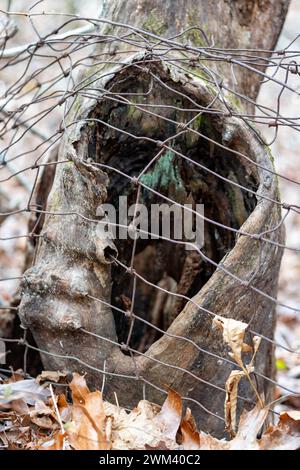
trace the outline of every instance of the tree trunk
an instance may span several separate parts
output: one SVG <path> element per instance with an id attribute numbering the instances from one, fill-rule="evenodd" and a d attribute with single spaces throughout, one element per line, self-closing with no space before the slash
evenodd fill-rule
<path id="1" fill-rule="evenodd" d="M 265 58 L 276 43 L 288 6 L 288 1 L 279 0 L 196 0 L 139 1 L 105 1 L 103 12 L 106 23 L 100 22 L 100 33 L 113 39 L 96 45 L 93 66 L 83 70 L 77 86 L 78 94 L 70 109 L 59 153 L 59 160 L 70 162 L 58 164 L 50 197 L 34 266 L 25 272 L 20 313 L 22 323 L 30 328 L 39 347 L 45 351 L 42 357 L 45 368 L 87 371 L 90 382 L 99 388 L 102 378 L 101 369 L 106 371 L 105 392 L 109 397 L 116 391 L 120 404 L 134 406 L 144 393 L 147 399 L 160 403 L 164 396 L 162 391 L 172 387 L 185 397 L 202 429 L 219 436 L 224 434 L 224 387 L 231 370 L 235 368 L 221 334 L 211 327 L 215 314 L 250 323 L 249 329 L 272 339 L 275 322 L 275 303 L 269 297 L 276 297 L 283 234 L 281 224 L 274 230 L 281 218 L 277 184 L 269 152 L 256 132 L 235 115 L 246 111 L 252 113 L 262 77 L 233 52 L 237 49 L 259 49 Z M 137 240 L 133 271 L 125 271 L 122 265 L 130 266 L 133 240 L 113 240 L 99 236 L 97 209 L 100 203 L 115 202 L 119 195 L 126 194 L 131 202 L 135 202 L 138 183 L 142 202 L 149 205 L 174 200 L 178 203 L 205 203 L 205 242 L 202 252 L 186 251 L 183 246 L 163 240 Z M 270 342 L 262 341 L 255 360 L 256 388 L 269 400 L 272 395 L 272 385 L 260 376 L 273 377 L 273 348 Z M 156 286 L 165 286 L 167 281 L 172 281 L 171 310 L 172 324 L 154 314 L 158 301 L 159 292 Z M 249 400 L 256 398 L 247 379 L 241 382 L 239 394 Z M 135 179 L 161 149 L 160 155 L 138 181 L 127 179 L 123 174 Z M 136 316 L 129 344 L 136 352 L 130 351 L 126 345 L 132 319 L 131 308 Z M 155 323 L 158 328 L 167 327 L 167 334 L 161 335 L 146 323 Z M 158 54 L 157 35 L 168 39 Z M 137 292 L 132 307 L 126 301 L 133 289 Z M 146 48 L 140 30 L 148 30 Z M 219 61 L 221 50 L 227 49 L 226 60 Z M 164 298 L 163 317 L 168 314 Z M 163 166 L 169 157 L 170 167 Z M 111 264 L 114 257 L 120 264 Z M 176 138 L 166 142 L 175 133 Z M 248 343 L 252 335 L 248 330 Z"/>

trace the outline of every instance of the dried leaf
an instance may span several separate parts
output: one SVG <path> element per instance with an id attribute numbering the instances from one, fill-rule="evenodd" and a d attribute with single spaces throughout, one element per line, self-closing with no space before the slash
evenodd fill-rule
<path id="1" fill-rule="evenodd" d="M 253 347 L 247 344 L 248 343 L 243 343 L 242 346 L 242 352 L 247 353 L 252 353 L 253 351 Z"/>
<path id="2" fill-rule="evenodd" d="M 131 450 L 135 449 L 144 450 L 146 444 L 156 448 L 160 440 L 162 440 L 162 435 L 159 430 L 158 426 L 154 424 L 154 419 L 158 412 L 159 408 L 158 406 L 142 400 L 138 404 L 130 413 L 127 413 L 122 409 L 114 405 L 109 404 L 105 404 L 106 414 L 113 417 L 113 423 L 111 436 L 113 449 L 124 450 Z"/>
<path id="3" fill-rule="evenodd" d="M 60 394 L 58 397 L 57 401 L 58 411 L 59 409 L 59 414 L 61 418 L 64 423 L 71 420 L 71 408 L 67 401 L 65 396 L 64 394 Z"/>
<path id="4" fill-rule="evenodd" d="M 170 448 L 166 446 L 166 443 L 162 441 L 159 441 L 157 445 L 155 446 L 151 446 L 147 444 L 145 444 L 145 449 L 150 450 L 170 450 Z"/>
<path id="5" fill-rule="evenodd" d="M 10 403 L 15 400 L 23 399 L 27 404 L 33 405 L 38 399 L 42 400 L 46 400 L 50 396 L 50 392 L 42 387 L 36 383 L 34 379 L 27 379 L 19 381 L 0 385 L 0 406 Z"/>
<path id="6" fill-rule="evenodd" d="M 62 381 L 65 381 L 69 375 L 69 373 L 65 371 L 43 371 L 37 376 L 36 380 L 38 383 L 42 383 L 48 381 L 56 383 L 58 383 Z"/>
<path id="7" fill-rule="evenodd" d="M 259 443 L 259 448 L 262 450 L 295 450 L 300 449 L 300 411 L 292 410 L 294 411 L 290 411 L 281 413 L 280 418 L 278 423 L 275 427 L 271 427 L 266 433 L 264 433 Z"/>
<path id="8" fill-rule="evenodd" d="M 217 316 L 215 316 L 213 320 L 213 326 L 222 329 L 224 342 L 230 347 L 232 351 L 230 355 L 237 363 L 239 365 L 243 368 L 242 353 L 244 341 L 245 331 L 248 325 L 245 323 L 234 319 Z"/>
<path id="9" fill-rule="evenodd" d="M 200 450 L 244 450 L 249 449 L 255 450 L 259 448 L 258 444 L 257 435 L 263 425 L 268 413 L 268 409 L 266 408 L 262 409 L 258 403 L 250 412 L 243 411 L 236 436 L 230 441 L 220 440 L 200 431 Z"/>
<path id="10" fill-rule="evenodd" d="M 48 416 L 38 416 L 36 415 L 31 418 L 32 423 L 33 423 L 39 427 L 45 429 L 52 429 L 50 430 L 57 428 L 57 423 L 56 423 Z"/>
<path id="11" fill-rule="evenodd" d="M 283 422 L 292 420 L 293 423 L 297 426 L 299 425 L 300 427 L 300 411 L 298 410 L 291 410 L 281 413 L 280 420 Z M 298 426 L 297 429 L 298 431 Z"/>
<path id="12" fill-rule="evenodd" d="M 233 437 L 236 432 L 236 412 L 237 404 L 238 386 L 240 381 L 245 375 L 244 371 L 233 370 L 230 374 L 226 382 L 225 386 L 226 392 L 226 396 L 224 405 L 225 417 L 225 423 L 226 429 Z"/>
<path id="13" fill-rule="evenodd" d="M 182 413 L 182 400 L 179 394 L 173 390 L 171 388 L 168 393 L 168 396 L 163 405 L 159 414 L 155 417 L 155 422 L 159 424 L 163 430 L 164 436 L 170 439 L 175 441 L 177 432 L 181 421 Z"/>
<path id="14" fill-rule="evenodd" d="M 238 388 L 240 381 L 243 377 L 247 377 L 249 380 L 249 374 L 253 372 L 254 368 L 251 366 L 247 366 L 245 370 L 233 370 L 230 374 L 225 384 L 226 394 L 224 405 L 225 417 L 225 424 L 226 430 L 232 435 L 230 436 L 235 436 L 236 432 L 237 416 L 236 416 L 238 393 Z"/>
<path id="15" fill-rule="evenodd" d="M 181 397 L 171 389 L 162 408 L 143 400 L 129 413 L 120 407 L 103 401 L 100 392 L 90 392 L 83 377 L 75 373 L 70 387 L 72 391 L 73 405 L 69 405 L 64 394 L 53 396 L 48 405 L 40 397 L 35 395 L 36 388 L 31 389 L 31 385 L 21 384 L 17 390 L 8 389 L 5 393 L 14 397 L 3 406 L 9 406 L 9 411 L 0 413 L 0 418 L 3 424 L 0 430 L 0 440 L 7 449 L 30 449 L 53 450 L 72 449 L 85 450 L 130 449 L 169 450 L 182 448 L 186 450 L 208 449 L 219 450 L 235 450 L 240 449 L 263 450 L 296 449 L 300 447 L 300 411 L 283 412 L 276 426 L 271 427 L 257 440 L 257 436 L 262 427 L 268 414 L 268 409 L 259 405 L 249 412 L 242 413 L 237 431 L 236 430 L 236 407 L 239 382 L 244 375 L 248 378 L 253 370 L 254 358 L 259 348 L 260 338 L 253 338 L 253 358 L 248 366 L 244 366 L 242 371 L 232 371 L 226 383 L 226 423 L 232 434 L 236 431 L 236 435 L 231 441 L 219 440 L 203 432 L 198 431 L 190 410 L 188 408 L 181 422 L 182 406 Z M 33 408 L 29 408 L 23 398 L 14 400 L 18 393 L 23 393 L 34 390 Z M 58 414 L 63 420 L 66 433 L 62 432 L 52 400 L 57 402 Z M 36 426 L 45 430 L 41 435 Z M 25 380 L 5 385 L 13 386 Z M 245 347 L 241 342 L 241 353 Z M 50 431 L 46 437 L 46 430 Z"/>
<path id="16" fill-rule="evenodd" d="M 61 431 L 58 431 L 50 441 L 45 441 L 41 444 L 36 447 L 39 450 L 47 450 L 45 451 L 54 450 L 62 450 L 65 448 L 64 443 L 65 443 L 66 433 L 63 434 Z"/>
<path id="17" fill-rule="evenodd" d="M 229 354 L 241 368 L 248 380 L 256 395 L 261 407 L 264 405 L 259 394 L 250 376 L 250 369 L 252 368 L 261 340 L 259 336 L 254 336 L 253 341 L 253 356 L 248 366 L 244 366 L 242 354 L 248 346 L 244 342 L 245 331 L 246 331 L 248 325 L 246 323 L 229 318 L 215 316 L 213 320 L 213 326 L 223 330 L 223 339 L 226 344 L 228 344 L 232 351 Z M 228 407 L 228 401 L 226 396 L 225 405 L 225 417 L 229 417 L 228 428 L 234 433 L 235 424 L 231 422 L 232 411 L 236 408 L 236 403 L 232 408 L 231 399 Z M 234 385 L 237 379 L 233 373 L 233 376 L 228 378 L 228 388 L 233 387 L 232 392 L 237 392 L 238 382 Z M 234 420 L 235 422 L 235 417 L 233 415 Z"/>
<path id="18" fill-rule="evenodd" d="M 130 413 L 126 413 L 124 409 L 105 402 L 104 405 L 106 416 L 113 417 L 111 437 L 112 445 L 112 449 L 125 450 L 144 450 L 146 445 L 155 448 L 162 442 L 169 449 L 174 449 L 178 448 L 178 444 L 172 439 L 166 438 L 161 425 L 155 418 L 160 411 L 160 407 L 142 399 L 138 404 Z"/>
<path id="19" fill-rule="evenodd" d="M 256 438 L 263 425 L 268 414 L 268 408 L 261 408 L 258 403 L 254 409 L 249 412 L 244 411 L 241 417 L 238 430 L 236 436 L 230 441 L 219 440 L 211 436 L 201 432 L 200 435 L 200 450 L 295 450 L 300 448 L 300 411 L 291 411 L 282 413 L 277 425 L 268 429 L 262 436 L 260 440 Z"/>
<path id="20" fill-rule="evenodd" d="M 230 445 L 231 444 L 227 441 L 223 440 L 219 440 L 216 438 L 210 435 L 203 432 L 200 432 L 200 450 L 228 450 Z"/>
<path id="21" fill-rule="evenodd" d="M 42 401 L 41 400 L 37 400 L 34 407 L 30 412 L 30 416 L 43 415 L 50 416 L 53 414 L 53 410 Z"/>
<path id="22" fill-rule="evenodd" d="M 198 450 L 200 447 L 200 435 L 196 428 L 196 424 L 189 408 L 187 408 L 185 416 L 182 421 L 180 425 L 180 430 L 182 437 L 181 443 L 185 451 L 186 450 Z"/>
<path id="23" fill-rule="evenodd" d="M 10 383 L 24 380 L 24 373 L 22 369 L 18 369 L 18 370 L 12 372 L 12 373 L 11 377 L 7 379 L 4 383 Z"/>
<path id="24" fill-rule="evenodd" d="M 235 438 L 231 442 L 230 447 L 232 450 L 247 449 L 255 449 L 258 447 L 257 440 L 257 435 L 261 429 L 268 415 L 269 411 L 267 407 L 262 407 L 258 403 L 250 412 L 244 411 L 241 415 L 237 433 Z"/>
<path id="25" fill-rule="evenodd" d="M 15 411 L 17 414 L 21 415 L 25 415 L 29 414 L 29 408 L 26 402 L 22 399 L 18 399 L 10 402 L 11 409 Z"/>
<path id="26" fill-rule="evenodd" d="M 253 354 L 250 362 L 248 367 L 252 367 L 254 364 L 255 358 L 258 351 L 259 347 L 261 343 L 262 338 L 257 336 L 254 336 L 252 340 L 253 344 Z"/>
<path id="27" fill-rule="evenodd" d="M 16 427 L 11 431 L 6 432 L 1 434 L 0 437 L 5 446 L 7 446 L 7 449 L 11 450 L 15 450 L 19 449 L 26 448 L 26 446 L 30 440 L 32 434 L 32 430 L 28 427 L 18 426 L 20 427 Z"/>
<path id="28" fill-rule="evenodd" d="M 72 399 L 74 404 L 79 403 L 83 403 L 90 392 L 86 384 L 85 378 L 79 374 L 77 373 L 73 373 L 73 379 L 69 385 L 70 388 L 72 392 Z"/>
<path id="29" fill-rule="evenodd" d="M 106 450 L 111 448 L 111 444 L 107 442 L 104 430 L 105 415 L 101 391 L 97 391 L 95 392 L 91 392 L 86 395 L 83 404 L 78 403 L 79 395 L 75 395 L 77 403 L 73 404 L 72 419 L 72 423 L 68 426 L 67 431 L 70 443 L 75 450 Z M 80 400 L 82 396 L 81 391 L 85 393 L 86 389 L 84 387 L 82 391 L 80 388 Z M 79 391 L 78 384 L 75 385 L 76 394 Z"/>

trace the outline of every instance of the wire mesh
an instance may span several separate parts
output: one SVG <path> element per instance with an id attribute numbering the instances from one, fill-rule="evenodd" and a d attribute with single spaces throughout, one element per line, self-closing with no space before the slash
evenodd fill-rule
<path id="1" fill-rule="evenodd" d="M 1 74 L 6 85 L 0 101 L 1 170 L 1 202 L 2 244 L 10 243 L 11 256 L 20 256 L 19 269 L 4 269 L 0 280 L 10 292 L 18 292 L 15 300 L 1 303 L 0 315 L 8 315 L 9 321 L 18 310 L 19 292 L 17 288 L 26 275 L 22 270 L 23 256 L 17 253 L 25 248 L 32 254 L 28 267 L 35 264 L 34 252 L 40 239 L 47 239 L 42 227 L 43 217 L 52 215 L 56 218 L 73 218 L 93 224 L 101 224 L 98 217 L 88 217 L 75 211 L 52 211 L 35 199 L 36 192 L 46 168 L 56 169 L 70 160 L 50 158 L 64 137 L 78 124 L 90 126 L 99 125 L 113 136 L 117 133 L 137 143 L 146 142 L 156 150 L 151 158 L 135 173 L 123 171 L 120 166 L 98 161 L 89 162 L 93 166 L 121 177 L 134 187 L 135 220 L 142 195 L 149 194 L 163 202 L 184 208 L 183 203 L 152 187 L 143 176 L 157 163 L 165 152 L 172 152 L 178 160 L 192 165 L 214 179 L 259 200 L 266 199 L 283 211 L 279 223 L 259 233 L 253 233 L 200 214 L 191 207 L 188 211 L 227 235 L 235 243 L 242 235 L 263 246 L 271 245 L 287 252 L 299 253 L 300 249 L 297 245 L 277 241 L 272 235 L 279 232 L 289 217 L 300 215 L 300 206 L 292 201 L 287 202 L 258 193 L 257 188 L 224 175 L 219 169 L 195 160 L 173 144 L 186 133 L 193 139 L 202 139 L 211 150 L 216 148 L 270 174 L 295 186 L 300 184 L 296 176 L 281 174 L 274 169 L 266 168 L 246 154 L 240 152 L 200 131 L 192 124 L 204 115 L 213 118 L 227 116 L 235 118 L 253 132 L 265 147 L 275 143 L 280 128 L 288 128 L 294 133 L 299 132 L 299 116 L 293 117 L 286 114 L 281 104 L 283 93 L 288 91 L 296 98 L 300 91 L 290 83 L 290 76 L 300 76 L 299 61 L 300 51 L 294 48 L 296 38 L 284 49 L 275 51 L 226 49 L 216 47 L 212 38 L 196 26 L 182 32 L 181 36 L 166 38 L 129 25 L 122 25 L 120 35 L 120 24 L 97 16 L 85 17 L 70 13 L 54 13 L 45 11 L 41 0 L 24 11 L 12 11 L 10 1 L 7 9 L 1 11 L 0 62 Z M 196 350 L 239 369 L 236 362 L 220 353 L 208 350 L 188 337 L 173 334 L 169 326 L 139 313 L 136 309 L 137 285 L 147 285 L 166 298 L 170 298 L 182 305 L 189 303 L 195 305 L 202 314 L 214 318 L 217 313 L 198 304 L 193 297 L 147 279 L 135 266 L 138 239 L 133 237 L 128 264 L 113 255 L 113 268 L 131 277 L 131 298 L 124 297 L 122 309 L 113 301 L 95 297 L 89 292 L 84 292 L 85 297 L 112 309 L 116 314 L 126 319 L 127 325 L 125 338 L 115 340 L 81 327 L 81 333 L 115 345 L 132 359 L 134 374 L 121 374 L 107 370 L 105 361 L 102 367 L 96 367 L 69 353 L 61 354 L 38 347 L 26 330 L 18 336 L 5 336 L 5 328 L 2 339 L 7 346 L 16 345 L 18 353 L 23 359 L 23 374 L 28 376 L 28 352 L 32 351 L 47 356 L 71 359 L 87 370 L 92 370 L 104 377 L 113 376 L 143 384 L 144 399 L 147 386 L 157 389 L 166 395 L 166 390 L 140 374 L 137 358 L 147 356 L 147 349 L 156 338 L 163 336 L 190 343 Z M 137 134 L 95 116 L 69 120 L 78 99 L 99 100 L 99 92 L 110 106 L 124 106 L 163 125 L 172 124 L 177 129 L 163 141 L 144 133 Z M 246 291 L 252 291 L 258 303 L 265 300 L 298 316 L 300 309 L 255 286 L 253 282 L 263 260 L 258 263 L 251 279 L 243 279 L 227 269 L 222 261 L 213 259 L 193 243 L 159 235 L 160 239 L 175 247 L 179 245 L 190 246 L 199 256 L 211 275 L 217 269 L 238 283 Z M 272 107 L 263 105 L 238 92 L 238 87 L 229 88 L 216 71 L 215 66 L 219 63 L 229 64 L 232 82 L 237 84 L 236 70 L 242 68 L 258 76 L 262 84 L 270 81 L 276 88 Z M 211 103 L 202 106 L 177 87 L 162 80 L 156 67 L 158 63 L 170 66 L 179 73 L 201 80 L 205 86 L 213 90 Z M 114 91 L 113 87 L 99 86 L 112 77 L 112 70 L 119 66 L 137 76 L 147 73 L 150 85 L 149 90 L 138 93 Z M 151 361 L 156 362 L 165 368 L 184 373 L 187 381 L 190 377 L 204 384 L 212 393 L 216 389 L 226 395 L 225 384 L 220 386 L 197 375 L 192 371 L 151 356 Z M 154 88 L 159 86 L 167 94 L 174 94 L 173 116 L 182 116 L 181 120 L 171 119 L 163 103 L 146 101 Z M 299 356 L 300 351 L 252 329 L 250 321 L 247 332 L 265 342 Z M 19 45 L 10 45 L 19 34 L 15 22 L 20 16 L 29 31 L 30 42 Z M 124 63 L 119 54 L 108 53 L 105 47 L 125 43 L 135 59 Z M 291 389 L 273 378 L 254 370 L 253 375 L 282 389 L 285 394 L 299 395 L 298 391 Z M 191 29 L 202 35 L 205 46 L 199 47 L 182 40 Z M 148 343 L 138 344 L 132 338 L 139 323 L 149 332 Z M 150 231 L 138 229 L 132 224 L 111 223 L 106 220 L 104 224 L 151 235 Z M 223 421 L 223 417 L 193 398 L 184 397 L 187 403 L 191 402 Z M 274 132 L 268 143 L 257 128 L 265 126 Z M 55 25 L 47 35 L 41 32 L 40 25 L 48 21 Z M 186 109 L 177 106 L 176 98 L 189 105 Z M 102 26 L 110 24 L 109 33 L 103 33 Z M 254 401 L 239 395 L 241 402 Z M 81 69 L 88 70 L 87 76 L 82 75 Z M 103 378 L 103 390 L 107 386 Z M 100 77 L 97 66 L 102 70 Z"/>

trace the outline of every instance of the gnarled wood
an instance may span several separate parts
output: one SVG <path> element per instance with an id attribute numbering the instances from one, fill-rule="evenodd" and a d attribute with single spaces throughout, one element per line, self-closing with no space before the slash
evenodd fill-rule
<path id="1" fill-rule="evenodd" d="M 151 67 L 151 74 L 143 66 L 154 51 L 132 51 L 133 47 L 123 42 L 115 42 L 107 46 L 117 66 L 96 65 L 89 77 L 84 71 L 81 76 L 81 87 L 86 79 L 95 98 L 76 98 L 67 121 L 74 123 L 64 135 L 60 148 L 59 160 L 70 160 L 58 166 L 47 206 L 47 212 L 37 252 L 35 266 L 26 271 L 20 310 L 21 321 L 31 329 L 40 348 L 52 353 L 43 355 L 44 367 L 78 369 L 87 372 L 90 382 L 99 387 L 102 377 L 97 369 L 105 369 L 109 374 L 106 379 L 106 394 L 117 391 L 119 400 L 124 405 L 134 405 L 141 396 L 145 386 L 147 399 L 162 401 L 162 393 L 154 387 L 165 389 L 170 385 L 187 398 L 202 429 L 222 436 L 225 424 L 207 412 L 204 407 L 222 417 L 225 394 L 207 383 L 223 388 L 233 365 L 202 350 L 229 359 L 228 352 L 219 333 L 211 328 L 213 313 L 250 323 L 251 329 L 272 338 L 275 319 L 275 303 L 267 296 L 276 297 L 278 275 L 283 237 L 281 226 L 267 235 L 274 244 L 242 234 L 236 239 L 230 231 L 221 229 L 217 237 L 212 224 L 206 224 L 206 238 L 203 253 L 220 266 L 214 271 L 208 262 L 195 273 L 194 284 L 186 282 L 186 296 L 193 296 L 192 301 L 187 302 L 166 333 L 134 360 L 117 345 L 127 324 L 120 321 L 122 314 L 117 312 L 114 317 L 110 304 L 119 307 L 120 288 L 128 289 L 129 276 L 123 278 L 118 268 L 111 269 L 111 255 L 126 263 L 130 259 L 129 245 L 116 242 L 116 246 L 98 230 L 100 217 L 96 215 L 98 206 L 126 190 L 130 197 L 135 192 L 117 179 L 114 173 L 98 166 L 104 163 L 135 177 L 158 150 L 145 139 L 137 141 L 117 129 L 161 142 L 174 133 L 174 125 L 167 126 L 167 121 L 151 118 L 138 107 L 120 103 L 115 105 L 106 97 L 107 91 L 139 93 L 149 90 L 146 103 L 170 105 L 173 93 L 181 93 L 179 105 L 188 109 L 187 118 L 193 117 L 192 102 L 207 108 L 213 101 L 218 113 L 213 116 L 204 113 L 204 119 L 194 121 L 194 131 L 174 141 L 174 165 L 181 161 L 179 153 L 190 154 L 192 160 L 224 177 L 221 183 L 203 168 L 195 170 L 195 186 L 191 185 L 190 165 L 186 163 L 178 170 L 186 176 L 181 203 L 185 203 L 191 193 L 196 201 L 203 201 L 213 220 L 248 234 L 260 234 L 277 226 L 281 218 L 280 206 L 271 202 L 278 199 L 278 188 L 269 152 L 254 132 L 227 111 L 235 107 L 217 97 L 217 89 L 202 78 L 179 70 L 159 57 Z M 174 0 L 165 2 L 153 1 L 105 1 L 104 14 L 108 19 L 150 31 L 154 34 L 170 37 L 196 23 L 207 33 L 213 33 L 216 47 L 272 49 L 279 33 L 288 3 L 284 1 L 215 2 Z M 238 87 L 239 92 L 255 99 L 259 86 L 259 77 L 242 68 L 235 70 L 239 85 L 234 85 L 227 66 L 216 62 L 213 66 L 229 88 Z M 263 341 L 256 358 L 256 370 L 267 377 L 273 374 L 272 344 Z M 155 268 L 147 264 L 159 246 L 167 253 L 166 245 L 151 244 L 148 259 L 140 244 L 135 263 L 157 283 Z M 186 263 L 181 252 L 172 249 L 165 259 L 161 272 L 176 278 L 172 264 L 176 253 L 178 274 Z M 205 40 L 198 30 L 189 30 L 184 40 L 198 47 L 197 40 Z M 268 398 L 273 393 L 270 384 L 258 378 L 257 389 Z M 152 308 L 156 289 L 144 290 L 141 282 L 136 293 L 142 298 L 150 296 L 153 301 L 148 306 Z M 127 28 L 106 24 L 104 33 L 121 35 Z M 241 384 L 240 395 L 253 399 L 253 392 L 246 380 Z M 166 118 L 185 122 L 179 110 L 174 118 L 173 109 L 163 112 Z M 147 319 L 150 311 L 135 311 L 144 304 L 138 299 L 133 311 Z M 271 19 L 269 35 L 257 28 L 257 22 L 269 23 Z M 150 89 L 151 75 L 174 89 L 171 94 L 156 80 Z M 246 186 L 252 191 L 248 194 L 227 180 Z M 161 193 L 168 197 L 170 188 L 158 187 Z M 212 149 L 205 137 L 217 142 Z M 253 288 L 264 291 L 266 296 L 259 294 Z M 175 51 L 174 58 L 182 53 Z"/>

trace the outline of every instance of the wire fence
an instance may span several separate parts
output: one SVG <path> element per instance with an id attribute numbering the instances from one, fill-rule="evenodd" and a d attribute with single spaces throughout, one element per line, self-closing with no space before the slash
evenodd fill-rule
<path id="1" fill-rule="evenodd" d="M 23 374 L 28 377 L 28 351 L 59 359 L 70 359 L 83 369 L 98 373 L 103 377 L 102 390 L 106 388 L 106 378 L 113 377 L 142 384 L 144 398 L 149 387 L 166 394 L 167 390 L 139 370 L 139 358 L 144 357 L 168 370 L 183 374 L 186 381 L 192 379 L 206 386 L 212 393 L 216 390 L 226 395 L 226 386 L 205 379 L 191 370 L 148 355 L 147 351 L 156 340 L 163 337 L 187 343 L 197 352 L 238 369 L 242 368 L 236 362 L 213 348 L 209 350 L 189 337 L 174 334 L 170 325 L 186 305 L 193 305 L 204 315 L 213 319 L 221 314 L 197 302 L 195 285 L 201 288 L 217 270 L 240 286 L 239 295 L 251 291 L 257 304 L 267 301 L 271 305 L 298 314 L 300 309 L 281 301 L 254 281 L 264 263 L 265 247 L 299 253 L 300 247 L 285 244 L 278 235 L 291 213 L 300 214 L 300 206 L 260 192 L 254 176 L 260 171 L 296 186 L 300 185 L 298 178 L 282 174 L 208 132 L 207 123 L 226 118 L 235 119 L 258 139 L 263 149 L 276 140 L 280 126 L 299 132 L 299 118 L 286 115 L 281 103 L 283 93 L 287 90 L 297 97 L 300 91 L 290 84 L 290 76 L 300 75 L 299 50 L 294 49 L 296 38 L 284 49 L 279 51 L 222 49 L 199 27 L 189 27 L 179 37 L 165 38 L 145 30 L 96 17 L 86 18 L 64 13 L 36 12 L 42 2 L 38 2 L 25 12 L 1 11 L 0 68 L 5 81 L 9 84 L 3 92 L 0 103 L 1 171 L 1 205 L 0 224 L 11 220 L 25 228 L 29 224 L 28 231 L 1 237 L 1 244 L 26 239 L 29 256 L 25 264 L 26 270 L 37 264 L 36 254 L 42 242 L 47 242 L 48 232 L 43 230 L 43 222 L 48 218 L 70 220 L 70 227 L 92 225 L 103 225 L 126 230 L 136 235 L 123 245 L 116 243 L 120 256 L 113 250 L 108 252 L 113 281 L 117 277 L 117 286 L 112 288 L 111 298 L 94 296 L 91 290 L 73 288 L 72 295 L 78 295 L 78 310 L 83 297 L 113 311 L 115 318 L 121 317 L 117 340 L 81 326 L 80 331 L 89 338 L 99 339 L 99 347 L 105 342 L 116 347 L 132 360 L 132 374 L 111 371 L 105 361 L 98 367 L 67 351 L 62 353 L 37 346 L 27 329 L 17 337 L 14 329 L 0 339 L 8 346 L 17 345 L 16 354 L 23 358 Z M 52 210 L 47 204 L 47 196 L 51 189 L 53 176 L 43 181 L 49 167 L 55 172 L 69 162 L 61 150 L 58 158 L 53 156 L 77 127 L 98 132 L 86 162 L 109 175 L 108 193 L 129 195 L 135 207 L 131 223 L 123 224 L 78 212 L 76 204 L 71 203 L 66 210 Z M 203 179 L 202 191 L 212 195 L 204 186 L 206 180 L 217 191 L 218 185 L 225 185 L 245 203 L 244 213 L 232 219 L 228 215 L 219 217 L 215 209 L 201 214 L 195 208 L 194 200 L 187 210 L 180 193 L 162 190 L 159 184 L 153 185 L 148 175 L 166 155 L 189 175 L 186 179 L 192 188 L 192 177 Z M 135 223 L 141 201 L 164 202 L 185 210 L 204 223 L 204 246 L 141 229 Z M 250 278 L 242 278 L 226 266 L 223 260 L 241 237 L 245 237 L 260 246 L 260 258 Z M 278 88 L 273 107 L 262 105 L 239 92 L 237 73 L 241 68 L 258 77 L 261 83 L 272 82 Z M 282 214 L 276 224 L 255 233 L 240 227 L 262 199 L 281 210 Z M 187 285 L 166 273 L 166 265 L 156 267 L 152 260 L 163 263 L 167 246 L 172 247 L 166 264 L 182 253 L 178 247 L 189 248 L 180 265 L 195 273 Z M 170 68 L 181 77 L 186 76 L 187 83 L 193 79 L 210 92 L 210 102 L 196 101 L 186 89 L 163 77 L 164 71 Z M 244 169 L 251 168 L 251 177 L 240 179 L 217 164 L 210 163 L 223 152 Z M 255 315 L 256 304 L 247 330 L 251 337 L 258 336 L 262 342 L 300 356 L 300 350 L 278 342 L 252 327 Z M 150 250 L 149 273 L 139 269 L 139 256 L 147 245 L 137 234 L 155 238 L 156 252 Z M 11 41 L 19 35 L 15 20 L 20 16 L 32 33 L 32 43 L 11 46 Z M 300 396 L 298 392 L 255 369 L 253 375 L 258 380 L 275 385 L 288 394 Z M 0 280 L 13 289 L 27 277 L 26 271 L 2 276 Z M 13 319 L 19 308 L 19 297 L 13 302 L 2 302 L 0 315 L 10 313 Z M 186 395 L 185 399 L 223 422 L 224 417 L 194 398 Z M 128 81 L 147 76 L 148 90 L 128 89 Z M 227 66 L 234 86 L 230 87 L 217 71 L 220 63 Z M 39 21 L 55 21 L 55 28 L 46 36 L 39 31 Z M 122 145 L 135 152 L 128 167 L 120 158 Z M 191 31 L 201 35 L 204 45 L 199 48 L 185 39 Z M 266 143 L 257 126 L 266 126 L 274 131 L 272 139 Z M 100 103 L 101 111 L 85 113 L 84 102 Z M 197 158 L 193 150 L 200 140 L 207 155 L 203 159 Z M 212 230 L 215 234 L 215 247 L 209 250 L 205 244 Z M 145 132 L 145 124 L 153 123 L 161 132 Z M 119 109 L 126 110 L 127 126 L 123 125 L 125 116 L 117 113 Z M 241 403 L 255 401 L 240 395 Z M 151 302 L 142 299 L 151 292 Z M 141 314 L 143 302 L 149 309 Z M 37 198 L 45 191 L 43 202 Z M 114 51 L 122 43 L 125 49 Z M 20 195 L 16 203 L 12 193 Z M 190 141 L 190 148 L 181 143 Z M 2 371 L 8 373 L 9 367 L 3 367 Z M 90 143 L 82 142 L 87 150 Z M 285 79 L 278 78 L 284 71 Z M 203 196 L 201 202 L 209 204 Z M 147 158 L 145 147 L 150 149 Z"/>

